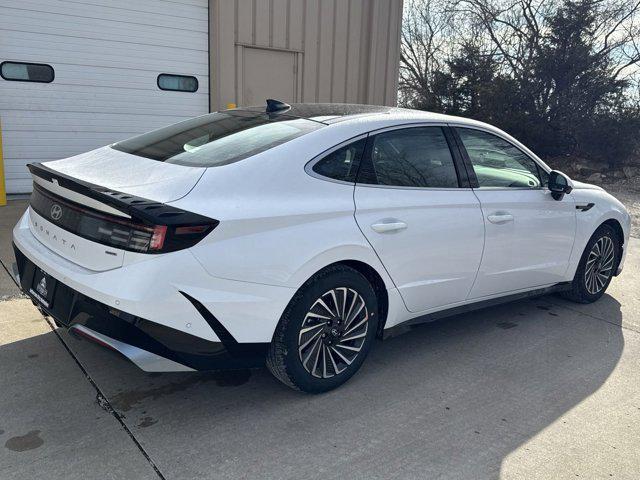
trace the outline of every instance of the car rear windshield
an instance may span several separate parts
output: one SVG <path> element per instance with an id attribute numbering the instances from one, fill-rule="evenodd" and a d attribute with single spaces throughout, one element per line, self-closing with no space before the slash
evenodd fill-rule
<path id="1" fill-rule="evenodd" d="M 270 114 L 242 111 L 227 111 L 206 115 L 172 125 L 113 144 L 112 148 L 127 153 L 168 163 L 198 167 L 209 167 L 225 165 L 247 158 L 303 135 L 323 127 L 322 123 L 306 119 L 279 114 Z"/>

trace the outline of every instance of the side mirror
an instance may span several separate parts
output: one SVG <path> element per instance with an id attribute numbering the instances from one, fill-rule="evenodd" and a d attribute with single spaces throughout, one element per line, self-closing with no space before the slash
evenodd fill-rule
<path id="1" fill-rule="evenodd" d="M 572 192 L 572 187 L 569 180 L 567 176 L 560 172 L 554 170 L 549 173 L 548 186 L 549 189 L 552 193 L 552 197 L 556 200 L 561 200 L 565 194 Z"/>

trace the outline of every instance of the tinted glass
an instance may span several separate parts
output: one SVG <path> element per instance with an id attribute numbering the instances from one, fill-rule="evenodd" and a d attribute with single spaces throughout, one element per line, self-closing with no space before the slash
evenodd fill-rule
<path id="1" fill-rule="evenodd" d="M 541 183 L 543 187 L 547 187 L 548 186 L 549 174 L 539 166 L 538 165 L 538 169 L 539 175 L 541 179 Z"/>
<path id="2" fill-rule="evenodd" d="M 539 188 L 541 184 L 537 164 L 529 157 L 519 149 L 506 140 L 486 132 L 470 129 L 457 129 L 470 159 L 481 188 Z"/>
<path id="3" fill-rule="evenodd" d="M 260 153 L 324 126 L 319 122 L 282 115 L 270 115 L 239 111 L 209 114 L 153 131 L 112 145 L 114 149 L 139 156 L 165 162 L 188 166 L 209 167 L 229 164 Z"/>
<path id="4" fill-rule="evenodd" d="M 0 66 L 0 75 L 6 80 L 45 83 L 49 83 L 53 81 L 54 77 L 54 70 L 50 65 L 42 64 L 25 63 L 17 62 L 3 62 Z"/>
<path id="5" fill-rule="evenodd" d="M 338 180 L 350 182 L 355 182 L 355 178 L 360 160 L 365 147 L 366 139 L 362 139 L 336 150 L 325 157 L 313 166 L 313 171 L 323 176 Z"/>
<path id="6" fill-rule="evenodd" d="M 160 74 L 157 79 L 158 87 L 163 90 L 190 92 L 196 92 L 198 89 L 198 81 L 194 76 L 189 76 L 166 74 Z"/>
<path id="7" fill-rule="evenodd" d="M 363 175 L 357 180 L 362 183 L 373 183 L 382 185 L 431 188 L 455 188 L 459 186 L 453 159 L 445 135 L 440 127 L 418 127 L 391 131 L 382 133 L 375 136 L 371 154 L 371 164 L 361 168 Z"/>

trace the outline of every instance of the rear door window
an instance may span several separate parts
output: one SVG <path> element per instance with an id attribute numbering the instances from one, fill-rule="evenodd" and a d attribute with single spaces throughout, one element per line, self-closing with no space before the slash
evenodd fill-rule
<path id="1" fill-rule="evenodd" d="M 257 154 L 323 127 L 325 125 L 315 121 L 284 115 L 270 115 L 261 113 L 242 111 L 213 113 L 175 124 L 114 144 L 112 148 L 127 153 L 164 162 L 195 167 L 212 167 L 230 164 Z"/>
<path id="2" fill-rule="evenodd" d="M 363 163 L 358 179 L 359 183 L 375 184 L 390 186 L 422 188 L 457 188 L 459 184 L 453 157 L 443 131 L 441 127 L 414 127 L 389 131 L 378 134 L 374 137 L 370 157 Z"/>

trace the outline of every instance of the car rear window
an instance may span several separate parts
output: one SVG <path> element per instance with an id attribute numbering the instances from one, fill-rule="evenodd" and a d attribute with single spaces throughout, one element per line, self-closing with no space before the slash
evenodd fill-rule
<path id="1" fill-rule="evenodd" d="M 322 123 L 306 119 L 279 114 L 270 114 L 242 111 L 213 113 L 175 124 L 113 144 L 112 148 L 134 155 L 174 164 L 199 167 L 212 167 L 230 164 L 257 154 L 323 127 Z"/>

